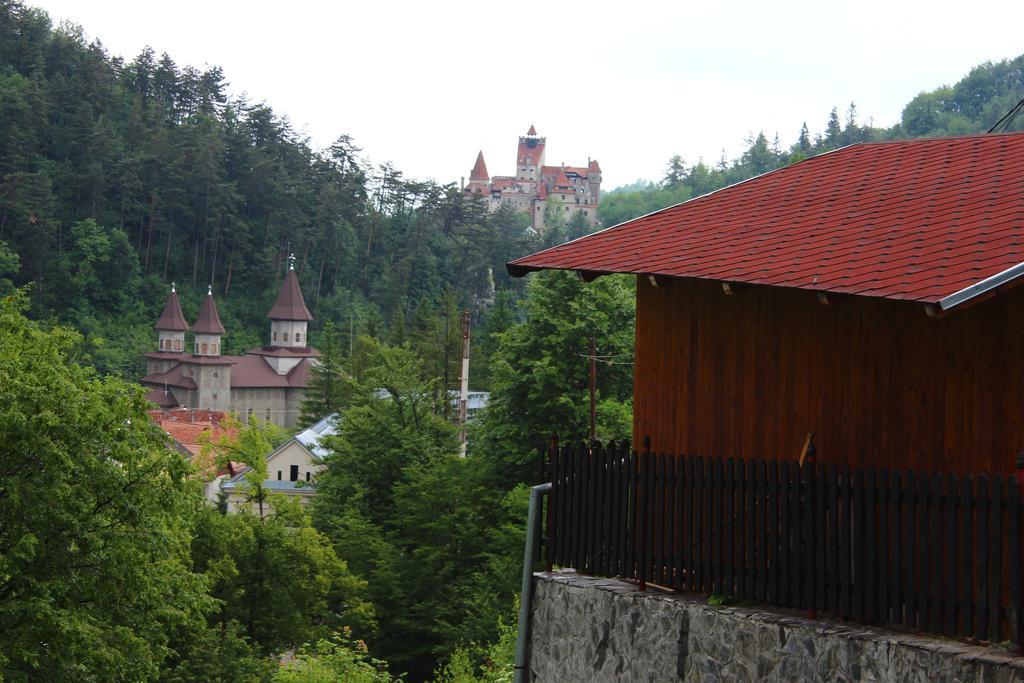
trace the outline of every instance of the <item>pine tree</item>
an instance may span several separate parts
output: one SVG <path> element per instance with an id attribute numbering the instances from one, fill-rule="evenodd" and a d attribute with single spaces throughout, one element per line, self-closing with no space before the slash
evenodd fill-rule
<path id="1" fill-rule="evenodd" d="M 315 344 L 321 353 L 318 364 L 311 370 L 309 380 L 300 409 L 299 425 L 303 427 L 308 426 L 341 409 L 347 395 L 347 375 L 341 362 L 342 355 L 342 345 L 340 335 L 332 322 L 327 321 Z"/>

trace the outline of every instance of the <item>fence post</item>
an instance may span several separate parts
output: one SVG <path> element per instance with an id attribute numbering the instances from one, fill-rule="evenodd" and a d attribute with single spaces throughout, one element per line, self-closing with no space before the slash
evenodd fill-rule
<path id="1" fill-rule="evenodd" d="M 555 538 L 554 513 L 553 509 L 559 486 L 558 478 L 561 474 L 558 470 L 558 434 L 554 431 L 550 438 L 548 466 L 548 473 L 552 486 L 552 493 L 547 496 L 546 505 L 546 535 L 545 550 L 546 570 L 549 574 L 553 569 L 553 560 L 556 540 Z"/>
<path id="2" fill-rule="evenodd" d="M 817 450 L 812 437 L 807 446 L 805 462 L 806 468 L 801 467 L 803 476 L 801 478 L 804 484 L 806 492 L 804 528 L 808 538 L 806 563 L 808 580 L 807 584 L 808 606 L 807 615 L 810 620 L 816 619 L 815 598 L 815 565 L 815 525 L 817 521 L 815 517 L 814 494 L 815 470 Z"/>
<path id="3" fill-rule="evenodd" d="M 1011 552 L 1016 551 L 1016 557 L 1011 556 L 1010 562 L 1016 562 L 1018 570 L 1016 591 L 1010 591 L 1016 599 L 1012 607 L 1012 620 L 1011 631 L 1021 654 L 1024 654 L 1024 615 L 1022 615 L 1022 598 L 1024 598 L 1024 551 L 1021 547 L 1021 504 L 1024 500 L 1024 452 L 1019 452 L 1016 458 L 1015 467 L 1015 475 L 1018 494 L 1015 507 L 1008 512 L 1013 518 L 1009 525 L 1011 536 L 1010 544 Z"/>
<path id="4" fill-rule="evenodd" d="M 650 488 L 647 475 L 650 467 L 651 445 L 650 435 L 645 435 L 643 442 L 643 456 L 639 463 L 641 476 L 640 481 L 641 489 L 640 504 L 640 539 L 641 543 L 640 556 L 639 589 L 646 592 L 646 583 L 648 568 L 648 538 L 649 516 L 648 511 L 650 496 Z"/>

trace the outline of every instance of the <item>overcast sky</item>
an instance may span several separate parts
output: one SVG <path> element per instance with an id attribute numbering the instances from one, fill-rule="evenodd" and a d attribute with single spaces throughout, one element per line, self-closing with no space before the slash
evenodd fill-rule
<path id="1" fill-rule="evenodd" d="M 350 134 L 372 162 L 390 161 L 408 176 L 450 182 L 468 175 L 478 150 L 483 150 L 490 174 L 514 174 L 516 138 L 532 124 L 547 138 L 546 163 L 584 164 L 589 156 L 600 160 L 607 190 L 640 178 L 659 179 L 671 154 L 717 161 L 723 148 L 731 159 L 744 149 L 743 139 L 760 130 L 789 146 L 806 120 L 813 134 L 822 130 L 830 108 L 855 101 L 862 119 L 888 126 L 898 120 L 903 105 L 918 92 L 954 82 L 979 63 L 1024 54 L 1024 2 L 912 2 L 681 2 L 440 2 L 348 2 L 183 0 L 152 2 L 133 0 L 27 0 L 48 11 L 55 22 L 69 18 L 113 52 L 131 59 L 147 44 L 183 64 L 222 66 L 232 93 L 267 102 L 321 148 L 342 134 Z"/>

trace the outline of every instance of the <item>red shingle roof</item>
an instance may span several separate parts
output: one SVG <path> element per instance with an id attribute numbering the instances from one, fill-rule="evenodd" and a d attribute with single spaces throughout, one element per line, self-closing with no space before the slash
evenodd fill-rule
<path id="1" fill-rule="evenodd" d="M 237 362 L 232 366 L 231 385 L 232 389 L 241 388 L 303 388 L 307 386 L 309 374 L 309 360 L 305 358 L 301 361 L 285 375 L 278 374 L 261 356 L 253 355 L 232 357 Z"/>
<path id="2" fill-rule="evenodd" d="M 218 312 L 212 294 L 209 292 L 202 305 L 198 320 L 192 328 L 193 332 L 205 334 L 225 334 L 224 328 L 220 321 Z"/>
<path id="3" fill-rule="evenodd" d="M 489 177 L 482 153 L 482 151 L 479 151 L 475 164 L 471 172 L 470 177 L 470 181 L 479 181 L 488 182 Z"/>
<path id="4" fill-rule="evenodd" d="M 173 288 L 168 296 L 161 314 L 153 329 L 157 330 L 179 332 L 183 332 L 188 331 L 189 327 L 184 318 L 176 292 Z"/>
<path id="5" fill-rule="evenodd" d="M 582 270 L 597 273 L 636 273 L 758 284 L 935 303 L 945 309 L 1023 272 L 1004 272 L 1024 262 L 1024 133 L 858 144 L 812 158 L 557 247 L 510 262 L 507 268 L 514 276 L 545 268 Z"/>
<path id="6" fill-rule="evenodd" d="M 191 390 L 195 390 L 197 386 L 194 380 L 191 376 L 186 376 L 182 373 L 187 366 L 179 363 L 164 373 L 157 373 L 145 376 L 141 378 L 140 383 L 158 387 L 162 389 L 164 386 L 173 387 Z"/>
<path id="7" fill-rule="evenodd" d="M 531 123 L 531 125 L 527 133 L 528 136 L 536 136 L 537 134 L 535 127 Z"/>
<path id="8" fill-rule="evenodd" d="M 312 321 L 313 317 L 306 306 L 304 300 L 295 271 L 290 268 L 286 274 L 283 284 L 276 301 L 268 314 L 268 318 L 275 320 L 300 321 Z"/>
<path id="9" fill-rule="evenodd" d="M 596 159 L 590 161 L 588 165 L 588 171 L 601 172 L 601 170 L 597 160 Z"/>

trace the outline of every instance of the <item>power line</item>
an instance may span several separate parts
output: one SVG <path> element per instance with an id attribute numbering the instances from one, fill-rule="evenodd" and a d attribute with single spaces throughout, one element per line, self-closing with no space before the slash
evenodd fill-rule
<path id="1" fill-rule="evenodd" d="M 1024 107 L 1024 98 L 1012 108 L 987 131 L 988 135 L 996 132 L 1002 125 L 1002 129 L 997 132 L 1001 133 L 1005 133 L 1016 117 Z"/>

